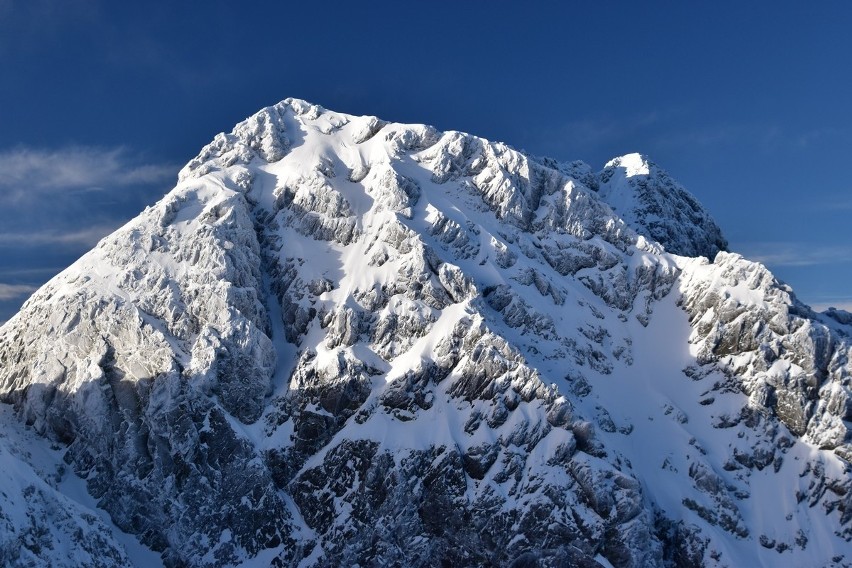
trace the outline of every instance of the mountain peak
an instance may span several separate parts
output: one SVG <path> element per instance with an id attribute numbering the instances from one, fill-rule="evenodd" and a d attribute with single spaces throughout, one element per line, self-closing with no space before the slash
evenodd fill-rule
<path id="1" fill-rule="evenodd" d="M 668 173 L 642 154 L 632 153 L 610 160 L 598 175 L 600 182 L 598 190 L 601 198 L 612 206 L 615 212 L 631 226 L 643 235 L 662 244 L 668 252 L 684 256 L 704 256 L 712 260 L 719 251 L 727 249 L 727 241 L 708 211 L 700 204 L 696 198 L 672 178 Z"/>
<path id="2" fill-rule="evenodd" d="M 638 153 L 630 153 L 613 159 L 606 163 L 605 169 L 614 168 L 622 168 L 624 177 L 633 177 L 639 175 L 649 175 L 651 170 L 651 165 L 646 155 Z"/>
<path id="3" fill-rule="evenodd" d="M 46 474 L 41 498 L 0 536 L 0 558 L 12 558 L 31 535 L 49 535 L 42 519 L 63 516 L 63 535 L 88 514 L 83 504 L 66 500 L 54 476 L 78 476 L 118 528 L 161 553 L 167 566 L 494 565 L 669 566 L 674 558 L 686 565 L 826 565 L 852 541 L 852 481 L 848 477 L 850 400 L 847 325 L 820 323 L 760 265 L 720 250 L 725 242 L 706 210 L 665 172 L 639 153 L 620 157 L 595 174 L 586 165 L 533 157 L 473 135 L 344 114 L 289 98 L 255 114 L 213 140 L 183 169 L 177 187 L 38 291 L 0 331 L 0 401 L 15 404 L 15 417 L 54 442 L 68 471 Z M 0 477 L 0 503 L 24 508 L 31 490 L 9 475 Z M 99 565 L 122 564 L 119 540 L 96 526 L 107 543 Z M 51 565 L 51 548 L 40 539 L 32 554 Z"/>

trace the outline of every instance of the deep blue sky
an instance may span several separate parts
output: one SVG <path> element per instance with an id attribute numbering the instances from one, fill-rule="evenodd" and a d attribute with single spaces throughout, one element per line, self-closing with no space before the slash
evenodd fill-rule
<path id="1" fill-rule="evenodd" d="M 764 261 L 809 304 L 852 307 L 852 187 L 848 170 L 852 153 L 852 3 L 847 1 L 803 2 L 381 2 L 141 2 L 0 0 L 0 322 L 9 317 L 32 290 L 88 249 L 95 241 L 171 189 L 177 170 L 213 137 L 262 107 L 292 95 L 338 111 L 466 131 L 562 160 L 583 159 L 598 169 L 611 157 L 634 151 L 644 152 L 678 179 L 710 209 L 735 250 Z"/>

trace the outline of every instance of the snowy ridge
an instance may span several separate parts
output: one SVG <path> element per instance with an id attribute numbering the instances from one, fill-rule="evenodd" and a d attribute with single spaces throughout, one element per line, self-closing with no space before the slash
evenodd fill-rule
<path id="1" fill-rule="evenodd" d="M 137 536 L 170 566 L 391 564 L 645 566 L 686 565 L 850 565 L 845 551 L 851 538 L 849 329 L 840 319 L 812 314 L 760 265 L 725 252 L 726 242 L 707 212 L 660 168 L 637 154 L 612 160 L 599 175 L 583 164 L 531 157 L 475 136 L 336 113 L 290 98 L 222 133 L 182 170 L 176 188 L 41 289 L 0 331 L 0 395 L 33 430 L 65 448 L 64 458 L 120 529 Z"/>

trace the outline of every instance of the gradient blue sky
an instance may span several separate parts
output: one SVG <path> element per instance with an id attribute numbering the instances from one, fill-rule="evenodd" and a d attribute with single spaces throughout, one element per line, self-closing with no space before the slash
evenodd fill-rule
<path id="1" fill-rule="evenodd" d="M 848 170 L 852 149 L 852 2 L 513 2 L 141 2 L 0 0 L 0 322 L 8 318 L 35 288 L 172 187 L 177 171 L 211 138 L 262 107 L 293 95 L 339 111 L 470 132 L 538 154 L 564 160 L 583 159 L 597 169 L 612 157 L 634 151 L 645 153 L 679 180 L 710 209 L 736 251 L 763 261 L 808 304 L 852 308 L 852 187 Z"/>

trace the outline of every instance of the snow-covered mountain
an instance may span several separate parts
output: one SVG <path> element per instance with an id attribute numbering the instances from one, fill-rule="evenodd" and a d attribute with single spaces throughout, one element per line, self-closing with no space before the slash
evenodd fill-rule
<path id="1" fill-rule="evenodd" d="M 12 565 L 148 566 L 156 554 L 166 566 L 503 566 L 852 566 L 851 315 L 813 313 L 761 265 L 726 251 L 726 241 L 706 210 L 659 167 L 637 153 L 614 159 L 598 174 L 586 165 L 533 157 L 471 135 L 332 112 L 292 98 L 260 112 L 215 139 L 182 170 L 177 187 L 42 288 L 0 330 L 0 399 L 14 407 L 0 412 L 0 563 Z"/>

